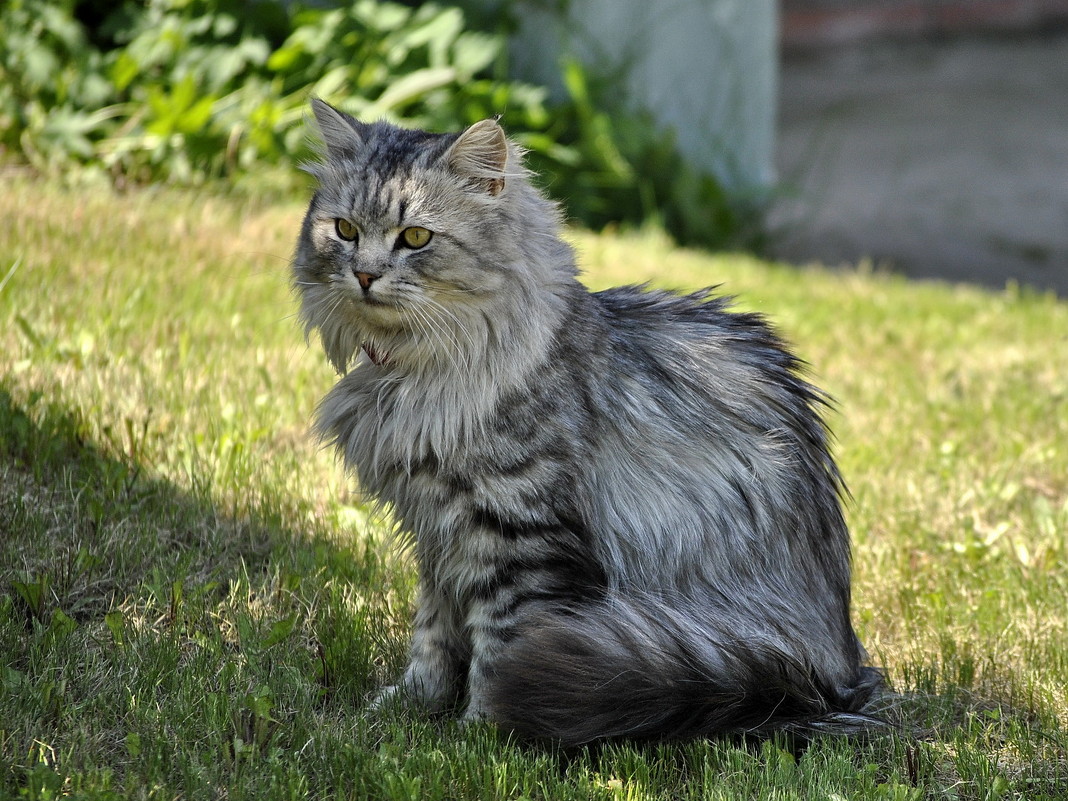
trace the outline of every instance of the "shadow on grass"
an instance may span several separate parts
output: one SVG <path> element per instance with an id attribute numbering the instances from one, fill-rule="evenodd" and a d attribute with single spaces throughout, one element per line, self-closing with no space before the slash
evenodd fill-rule
<path id="1" fill-rule="evenodd" d="M 236 759 L 234 742 L 267 746 L 286 737 L 279 698 L 301 696 L 292 713 L 330 709 L 334 717 L 356 714 L 369 693 L 402 659 L 404 634 L 397 627 L 396 575 L 386 569 L 373 538 L 346 542 L 289 523 L 297 513 L 284 502 L 236 516 L 219 507 L 209 495 L 148 474 L 144 466 L 108 442 L 92 441 L 92 428 L 78 412 L 0 382 L 0 684 L 0 773 L 0 790 L 24 790 L 42 760 L 41 743 L 56 751 L 63 744 L 89 763 L 107 761 L 117 744 L 105 741 L 117 729 L 147 742 L 148 733 L 186 725 L 191 743 L 217 736 L 232 761 Z M 197 698 L 214 698 L 225 714 L 214 715 Z M 105 711 L 93 709 L 106 698 L 114 700 Z"/>
<path id="2" fill-rule="evenodd" d="M 274 555 L 288 551 L 302 537 L 269 519 L 236 519 L 220 511 L 207 495 L 198 495 L 159 478 L 148 478 L 137 460 L 114 455 L 115 449 L 92 441 L 88 424 L 76 414 L 33 392 L 20 404 L 8 388 L 0 387 L 0 526 L 5 532 L 0 571 L 4 584 L 40 585 L 40 592 L 16 591 L 16 597 L 29 606 L 25 611 L 43 621 L 57 608 L 77 621 L 97 616 L 153 580 L 226 581 L 227 574 L 263 572 Z"/>

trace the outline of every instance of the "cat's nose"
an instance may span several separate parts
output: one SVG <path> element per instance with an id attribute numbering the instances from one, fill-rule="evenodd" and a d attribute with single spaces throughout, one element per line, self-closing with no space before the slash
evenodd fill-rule
<path id="1" fill-rule="evenodd" d="M 367 292 L 374 281 L 378 279 L 381 275 L 380 273 L 374 273 L 359 271 L 355 271 L 355 275 L 363 291 Z"/>

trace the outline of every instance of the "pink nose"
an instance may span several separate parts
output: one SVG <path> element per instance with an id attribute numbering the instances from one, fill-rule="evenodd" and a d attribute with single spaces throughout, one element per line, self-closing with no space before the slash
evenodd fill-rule
<path id="1" fill-rule="evenodd" d="M 364 272 L 355 272 L 355 275 L 362 289 L 366 292 L 374 281 L 380 276 L 375 274 Z"/>

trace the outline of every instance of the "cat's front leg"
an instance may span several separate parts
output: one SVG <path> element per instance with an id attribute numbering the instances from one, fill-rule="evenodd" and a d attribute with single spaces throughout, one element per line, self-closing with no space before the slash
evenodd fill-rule
<path id="1" fill-rule="evenodd" d="M 496 718 L 490 699 L 500 688 L 495 686 L 502 658 L 519 638 L 531 635 L 545 612 L 565 606 L 571 608 L 602 596 L 606 582 L 604 572 L 572 529 L 564 525 L 509 525 L 503 522 L 478 540 L 472 537 L 467 541 L 480 543 L 479 553 L 485 566 L 474 574 L 474 579 L 463 594 L 469 599 L 463 618 L 470 655 L 467 677 L 468 703 L 463 718 L 467 721 Z"/>
<path id="2" fill-rule="evenodd" d="M 460 691 L 469 655 L 469 647 L 463 634 L 458 612 L 448 597 L 424 584 L 421 588 L 414 620 L 409 663 L 401 679 L 395 684 L 383 688 L 374 699 L 373 706 L 380 707 L 394 699 L 418 704 L 430 711 L 440 711 L 455 700 Z"/>
<path id="3" fill-rule="evenodd" d="M 463 717 L 464 721 L 476 721 L 493 717 L 488 704 L 489 686 L 497 659 L 515 633 L 514 614 L 509 614 L 509 607 L 516 602 L 507 595 L 473 603 L 468 611 L 465 621 L 471 648 L 471 655 L 467 678 L 468 700 Z"/>

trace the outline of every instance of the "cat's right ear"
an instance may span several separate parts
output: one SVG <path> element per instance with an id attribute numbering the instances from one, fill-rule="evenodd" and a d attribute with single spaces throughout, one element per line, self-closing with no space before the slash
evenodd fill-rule
<path id="1" fill-rule="evenodd" d="M 488 119 L 476 123 L 464 131 L 450 148 L 446 155 L 447 162 L 453 171 L 467 180 L 473 185 L 495 196 L 503 190 L 505 182 L 505 174 L 509 151 L 505 133 L 496 120 Z"/>
<path id="2" fill-rule="evenodd" d="M 355 118 L 337 109 L 319 98 L 313 98 L 310 103 L 328 155 L 333 159 L 356 153 L 363 145 L 363 132 L 366 126 Z"/>

